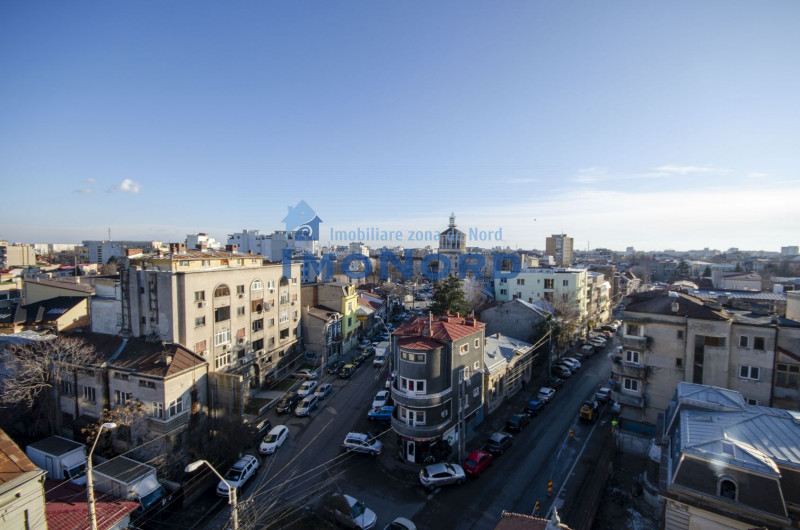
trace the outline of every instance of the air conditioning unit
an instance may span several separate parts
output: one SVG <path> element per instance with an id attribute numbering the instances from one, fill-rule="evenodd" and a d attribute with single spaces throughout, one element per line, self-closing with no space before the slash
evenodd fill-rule
<path id="1" fill-rule="evenodd" d="M 269 303 L 265 303 L 263 306 L 264 311 L 269 311 L 271 309 L 271 305 Z"/>
<path id="2" fill-rule="evenodd" d="M 199 355 L 204 357 L 208 355 L 208 350 L 204 350 L 200 352 Z"/>
<path id="3" fill-rule="evenodd" d="M 241 299 L 242 299 L 246 296 L 244 294 L 240 294 L 237 296 Z"/>
<path id="4" fill-rule="evenodd" d="M 297 304 L 297 303 L 294 299 L 291 303 L 292 306 L 293 304 L 293 306 Z"/>

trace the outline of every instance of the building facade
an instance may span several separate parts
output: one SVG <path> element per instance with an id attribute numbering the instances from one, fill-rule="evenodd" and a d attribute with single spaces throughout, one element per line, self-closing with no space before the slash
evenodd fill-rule
<path id="1" fill-rule="evenodd" d="M 573 238 L 569 237 L 565 234 L 554 234 L 551 236 L 546 238 L 546 247 L 545 252 L 548 256 L 552 256 L 555 260 L 557 266 L 562 267 L 568 267 L 572 265 L 573 259 Z"/>
<path id="2" fill-rule="evenodd" d="M 495 299 L 499 302 L 503 302 L 515 299 L 527 300 L 532 303 L 542 300 L 547 302 L 557 309 L 574 309 L 580 320 L 585 323 L 588 317 L 587 298 L 587 270 L 583 269 L 546 268 L 532 269 L 523 268 L 515 278 L 498 278 L 494 280 Z"/>
<path id="3" fill-rule="evenodd" d="M 33 246 L 20 243 L 9 244 L 8 241 L 4 241 L 0 240 L 0 269 L 8 269 L 14 267 L 31 267 L 36 266 L 36 254 Z"/>

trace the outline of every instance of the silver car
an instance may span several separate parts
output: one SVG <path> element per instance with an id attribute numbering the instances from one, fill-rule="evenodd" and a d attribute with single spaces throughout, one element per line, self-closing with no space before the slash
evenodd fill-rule
<path id="1" fill-rule="evenodd" d="M 435 463 L 427 466 L 420 471 L 420 481 L 428 490 L 432 491 L 441 486 L 452 484 L 461 484 L 465 481 L 466 477 L 464 470 L 460 465 L 447 463 Z"/>

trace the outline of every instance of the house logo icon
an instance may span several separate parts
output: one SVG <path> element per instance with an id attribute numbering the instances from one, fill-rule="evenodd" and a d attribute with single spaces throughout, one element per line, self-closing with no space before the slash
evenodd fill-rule
<path id="1" fill-rule="evenodd" d="M 288 206 L 288 215 L 282 220 L 285 224 L 287 233 L 294 233 L 295 240 L 301 240 L 308 241 L 313 240 L 318 241 L 320 233 L 319 226 L 322 221 L 315 212 L 306 202 L 301 200 L 295 207 Z"/>

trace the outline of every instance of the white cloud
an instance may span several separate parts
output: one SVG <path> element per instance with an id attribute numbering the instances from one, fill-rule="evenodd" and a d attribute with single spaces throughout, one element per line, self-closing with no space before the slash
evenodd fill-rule
<path id="1" fill-rule="evenodd" d="M 748 178 L 755 179 L 764 179 L 769 177 L 769 174 L 762 172 L 749 172 L 747 175 Z"/>
<path id="2" fill-rule="evenodd" d="M 92 193 L 94 189 L 90 188 L 82 188 L 84 189 L 80 189 L 74 190 L 74 193 L 84 194 L 87 195 Z"/>
<path id="3" fill-rule="evenodd" d="M 92 178 L 88 178 L 84 180 L 84 183 L 90 184 L 94 184 L 96 183 L 96 179 Z"/>
<path id="4" fill-rule="evenodd" d="M 141 184 L 134 181 L 130 179 L 124 179 L 120 184 L 113 187 L 109 192 L 114 191 L 114 190 L 132 194 L 138 194 L 141 188 Z"/>
<path id="5" fill-rule="evenodd" d="M 710 167 L 706 166 L 682 166 L 670 165 L 666 165 L 655 168 L 654 170 L 658 172 L 665 172 L 671 174 L 677 174 L 684 175 L 693 173 L 712 174 L 723 174 L 731 172 L 727 169 Z"/>

